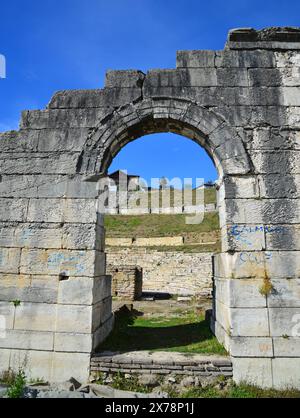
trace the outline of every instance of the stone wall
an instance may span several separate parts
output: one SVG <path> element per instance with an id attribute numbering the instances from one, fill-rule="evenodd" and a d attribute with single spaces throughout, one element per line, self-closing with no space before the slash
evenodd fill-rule
<path id="1" fill-rule="evenodd" d="M 140 265 L 143 271 L 143 292 L 164 292 L 172 294 L 187 295 L 197 295 L 205 297 L 211 297 L 212 287 L 212 253 L 186 253 L 178 251 L 158 251 L 147 248 L 120 248 L 106 247 L 107 257 L 107 264 L 110 272 L 114 267 L 117 268 L 121 265 Z"/>
<path id="2" fill-rule="evenodd" d="M 127 246 L 125 247 L 134 246 L 148 247 L 155 246 L 179 246 L 184 244 L 184 238 L 181 236 L 177 236 L 173 237 L 147 237 L 127 238 L 111 238 L 107 237 L 105 241 L 107 246 Z"/>
<path id="3" fill-rule="evenodd" d="M 111 264 L 107 266 L 107 271 L 112 277 L 112 296 L 132 300 L 138 300 L 142 296 L 142 292 L 143 272 L 141 267 L 137 266 L 125 265 L 121 265 L 115 266 Z"/>
<path id="4" fill-rule="evenodd" d="M 157 214 L 187 214 L 196 213 L 200 210 L 206 213 L 217 212 L 217 206 L 214 202 L 209 204 L 206 204 L 202 206 L 190 205 L 186 206 L 182 205 L 182 206 L 159 207 L 153 208 L 149 208 L 145 207 L 141 208 L 137 206 L 133 207 L 128 206 L 124 208 L 117 207 L 113 208 L 105 208 L 104 213 L 114 215 L 118 214 L 123 215 L 134 215 Z"/>
<path id="5" fill-rule="evenodd" d="M 40 178 L 36 184 L 29 174 L 28 182 L 32 182 L 32 189 L 16 177 L 12 192 L 8 187 L 9 181 L 6 176 L 0 184 L 1 201 L 0 208 L 1 216 L 0 233 L 0 316 L 5 319 L 5 335 L 0 340 L 0 370 L 24 368 L 29 378 L 43 378 L 50 381 L 62 381 L 69 378 L 71 374 L 78 379 L 87 379 L 89 372 L 90 354 L 107 335 L 111 330 L 113 323 L 111 304 L 111 277 L 106 275 L 106 265 L 104 249 L 104 239 L 103 216 L 98 215 L 95 198 L 87 198 L 88 189 L 84 191 L 85 199 L 71 180 L 57 184 L 50 181 L 42 185 Z M 19 199 L 7 197 L 15 194 L 20 195 Z M 75 361 L 77 368 L 71 373 Z"/>
<path id="6" fill-rule="evenodd" d="M 232 377 L 232 363 L 229 357 L 211 355 L 211 356 L 198 355 L 194 354 L 188 357 L 183 353 L 161 352 L 152 353 L 140 351 L 122 354 L 118 353 L 100 353 L 93 356 L 91 362 L 91 371 L 96 378 L 99 373 L 123 373 L 146 374 L 169 375 L 167 374 L 187 376 L 212 377 L 218 377 L 220 376 L 229 378 Z"/>

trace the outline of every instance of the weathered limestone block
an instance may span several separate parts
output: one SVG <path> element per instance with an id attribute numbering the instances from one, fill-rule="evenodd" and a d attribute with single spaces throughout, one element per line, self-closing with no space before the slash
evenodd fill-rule
<path id="1" fill-rule="evenodd" d="M 293 224 L 300 223 L 300 209 L 299 200 L 293 199 L 263 199 L 259 200 L 247 199 L 229 199 L 225 201 L 225 207 L 220 208 L 220 225 L 222 226 L 228 222 L 239 224 L 261 224 L 265 223 L 270 224 L 291 223 Z"/>
<path id="2" fill-rule="evenodd" d="M 108 246 L 123 246 L 127 247 L 132 245 L 133 241 L 132 238 L 113 238 L 107 237 L 105 240 L 105 244 Z"/>
<path id="3" fill-rule="evenodd" d="M 89 374 L 90 355 L 85 353 L 72 353 L 71 357 L 69 353 L 56 353 L 52 351 L 22 350 L 6 350 L 10 352 L 10 360 L 9 367 L 17 373 L 20 367 L 25 370 L 28 379 L 41 379 L 51 382 L 62 382 L 70 379 L 70 372 L 72 369 L 72 377 L 79 381 L 87 381 Z M 73 367 L 75 363 L 77 367 Z"/>
<path id="4" fill-rule="evenodd" d="M 12 329 L 14 325 L 14 321 L 15 309 L 13 302 L 9 301 L 0 301 L 0 314 L 3 319 L 4 317 L 5 322 L 5 326 L 6 330 L 8 330 Z"/>
<path id="5" fill-rule="evenodd" d="M 235 382 L 239 383 L 246 382 L 250 384 L 254 384 L 264 388 L 269 388 L 273 386 L 272 375 L 272 367 L 270 358 L 262 358 L 232 357 L 233 367 L 233 378 Z"/>
<path id="6" fill-rule="evenodd" d="M 112 287 L 111 283 L 112 279 L 110 275 L 103 275 L 105 276 L 100 276 L 95 278 L 95 280 L 93 292 L 93 298 L 94 296 L 93 303 L 95 304 L 111 296 L 111 287 Z"/>
<path id="7" fill-rule="evenodd" d="M 21 250 L 17 248 L 0 248 L 0 273 L 18 273 L 20 264 Z"/>
<path id="8" fill-rule="evenodd" d="M 300 362 L 299 358 L 279 358 L 281 357 L 272 359 L 273 384 L 273 387 L 280 389 L 283 389 L 288 387 L 293 388 L 300 388 L 300 376 L 298 372 L 300 366 Z"/>
<path id="9" fill-rule="evenodd" d="M 297 150 L 285 150 L 266 152 L 261 150 L 259 151 L 253 151 L 251 155 L 253 164 L 255 169 L 257 173 L 262 174 L 268 174 L 279 173 L 283 175 L 286 174 L 300 174 L 300 152 Z"/>
<path id="10" fill-rule="evenodd" d="M 177 58 L 176 67 L 179 68 L 183 67 L 194 68 L 215 68 L 215 58 L 216 52 L 207 50 L 197 50 L 185 51 L 181 50 L 177 52 Z"/>
<path id="11" fill-rule="evenodd" d="M 300 65 L 300 56 L 299 51 L 292 51 L 294 52 L 288 51 L 275 51 L 274 54 L 275 59 L 277 68 L 282 68 L 284 69 L 288 67 L 298 68 Z"/>
<path id="12" fill-rule="evenodd" d="M 89 376 L 90 364 L 90 353 L 72 353 L 70 356 L 70 353 L 54 352 L 53 355 L 53 363 L 52 368 L 51 381 L 58 382 L 62 382 L 68 380 L 70 377 L 70 370 L 72 370 L 72 377 L 73 377 L 80 382 L 88 381 L 87 380 Z M 76 365 L 76 367 L 73 366 Z"/>
<path id="13" fill-rule="evenodd" d="M 281 337 L 273 337 L 274 355 L 276 357 L 299 357 L 300 355 L 300 331 L 296 337 L 289 337 L 285 336 Z M 300 328 L 298 326 L 298 332 Z"/>
<path id="14" fill-rule="evenodd" d="M 231 335 L 234 336 L 264 337 L 270 335 L 269 327 L 268 310 L 265 308 L 233 308 L 230 310 L 231 320 Z"/>
<path id="15" fill-rule="evenodd" d="M 270 69 L 264 68 L 265 69 L 257 68 L 250 68 L 248 71 L 249 82 L 249 86 L 282 86 L 281 71 L 275 68 Z"/>
<path id="16" fill-rule="evenodd" d="M 250 198 L 255 199 L 260 197 L 259 191 L 259 186 L 257 177 L 253 176 L 237 176 L 231 177 L 227 176 L 223 178 L 223 182 L 220 186 L 219 193 L 221 198 L 226 196 L 227 199 L 234 198 Z"/>
<path id="17" fill-rule="evenodd" d="M 260 251 L 266 249 L 265 236 L 265 227 L 262 225 L 243 225 L 235 224 L 221 228 L 221 235 L 224 249 L 232 251 Z"/>
<path id="18" fill-rule="evenodd" d="M 38 142 L 38 138 L 39 132 L 35 131 L 28 131 L 21 130 L 17 131 L 11 131 L 0 133 L 0 151 L 4 153 L 15 151 L 18 152 L 33 152 L 37 151 Z"/>
<path id="19" fill-rule="evenodd" d="M 262 198 L 266 198 L 270 197 L 277 198 L 290 198 L 292 199 L 299 198 L 300 194 L 300 176 L 296 174 L 295 175 L 283 174 L 269 174 L 267 175 L 263 175 L 258 177 L 260 186 L 260 193 Z"/>
<path id="20" fill-rule="evenodd" d="M 39 136 L 38 139 L 38 152 L 49 152 L 53 151 L 57 153 L 58 151 L 71 152 L 81 152 L 83 146 L 89 133 L 90 129 L 85 127 L 83 128 L 62 128 L 58 129 L 57 125 L 55 128 L 49 129 L 42 129 L 38 131 Z"/>
<path id="21" fill-rule="evenodd" d="M 112 313 L 105 322 L 101 324 L 101 325 L 95 332 L 93 336 L 93 347 L 94 351 L 96 350 L 99 345 L 103 342 L 110 333 L 113 328 L 114 322 L 114 316 Z"/>
<path id="22" fill-rule="evenodd" d="M 27 222 L 54 222 L 58 223 L 62 222 L 63 218 L 63 201 L 60 199 L 30 199 L 29 204 L 27 216 Z"/>
<path id="23" fill-rule="evenodd" d="M 78 175 L 74 176 L 54 174 L 38 174 L 6 175 L 4 174 L 0 183 L 0 197 L 35 198 L 55 198 L 94 199 L 98 197 L 99 193 L 97 181 L 90 181 L 88 177 Z"/>
<path id="24" fill-rule="evenodd" d="M 41 331 L 54 331 L 56 327 L 56 304 L 22 302 L 15 310 L 15 314 L 14 329 L 18 330 Z"/>
<path id="25" fill-rule="evenodd" d="M 105 88 L 112 87 L 129 88 L 140 87 L 142 86 L 145 76 L 143 72 L 135 70 L 111 70 L 106 72 L 105 83 Z"/>
<path id="26" fill-rule="evenodd" d="M 111 281 L 110 276 L 101 276 L 96 278 L 80 277 L 72 277 L 67 280 L 63 280 L 59 281 L 58 292 L 58 303 L 61 304 L 84 305 L 91 305 L 95 304 L 111 295 L 110 288 L 111 288 L 110 283 Z"/>
<path id="27" fill-rule="evenodd" d="M 263 279 L 249 279 L 245 280 L 229 279 L 217 279 L 216 277 L 215 281 L 216 289 L 215 298 L 229 307 L 238 308 L 261 308 L 266 307 L 266 297 L 260 293 L 260 289 L 263 284 Z"/>
<path id="28" fill-rule="evenodd" d="M 103 118 L 106 113 L 106 109 L 92 108 L 70 109 L 54 109 L 50 108 L 46 110 L 36 110 L 24 111 L 22 114 L 21 129 L 35 129 L 39 130 L 44 129 L 73 128 L 93 128 L 97 122 Z"/>
<path id="29" fill-rule="evenodd" d="M 49 109 L 64 109 L 79 108 L 85 110 L 85 109 L 94 108 L 104 108 L 102 109 L 97 109 L 97 112 L 101 112 L 105 115 L 110 107 L 118 107 L 133 102 L 141 97 L 141 89 L 137 87 L 135 88 L 125 88 L 113 87 L 99 90 L 66 90 L 57 92 L 52 98 L 48 106 Z"/>
<path id="30" fill-rule="evenodd" d="M 1 275 L 0 286 L 0 300 L 9 302 L 14 301 L 27 302 L 54 303 L 57 301 L 59 280 L 52 276 L 39 275 L 35 276 L 15 274 Z"/>
<path id="31" fill-rule="evenodd" d="M 70 174 L 74 173 L 79 156 L 78 152 L 55 153 L 51 152 L 47 153 L 14 153 L 9 154 L 9 153 L 0 154 L 1 173 L 9 175 L 18 174 L 38 174 L 42 173 L 45 174 Z"/>
<path id="32" fill-rule="evenodd" d="M 97 203 L 95 199 L 65 199 L 63 207 L 63 221 L 66 222 L 92 223 L 96 223 L 98 219 L 96 205 Z"/>
<path id="33" fill-rule="evenodd" d="M 19 221 L 20 222 L 24 221 L 25 219 L 28 203 L 28 199 L 9 199 L 1 198 L 0 201 L 0 216 L 1 222 Z"/>
<path id="34" fill-rule="evenodd" d="M 216 321 L 213 321 L 213 323 L 211 327 L 212 331 L 215 335 L 219 342 L 223 345 L 227 352 L 231 351 L 230 350 L 230 337 L 226 330 L 222 327 L 220 323 Z"/>
<path id="35" fill-rule="evenodd" d="M 20 330 L 7 330 L 5 338 L 0 338 L 0 348 L 8 349 L 12 347 L 16 349 L 27 350 L 37 350 L 50 351 L 53 349 L 54 341 L 54 334 L 51 332 L 39 332 L 27 330 L 26 331 Z"/>
<path id="36" fill-rule="evenodd" d="M 93 314 L 92 327 L 93 331 L 95 331 L 103 324 L 109 319 L 112 313 L 112 299 L 110 294 L 108 297 L 104 299 L 93 305 Z"/>
<path id="37" fill-rule="evenodd" d="M 295 252 L 291 251 L 286 251 L 282 252 L 278 251 L 252 252 L 245 252 L 247 251 L 233 254 L 225 253 L 220 253 L 215 256 L 215 276 L 221 278 L 263 278 L 267 277 L 272 279 L 275 278 L 296 278 L 298 274 L 300 263 L 299 258 L 295 257 Z"/>
<path id="38" fill-rule="evenodd" d="M 49 222 L 92 223 L 97 222 L 96 199 L 30 199 L 28 212 L 27 221 L 32 222 Z"/>
<path id="39" fill-rule="evenodd" d="M 183 243 L 183 239 L 182 235 L 177 237 L 163 237 L 145 238 L 139 237 L 134 241 L 134 245 L 139 246 L 157 246 L 164 245 L 171 246 L 182 245 Z"/>
<path id="40" fill-rule="evenodd" d="M 10 356 L 9 367 L 12 370 L 17 373 L 21 368 L 25 371 L 27 379 L 42 379 L 49 382 L 53 381 L 52 378 L 52 369 L 53 351 L 26 350 L 16 349 L 6 349 L 8 350 L 1 349 L 1 354 L 3 350 L 4 351 L 8 351 Z"/>
<path id="41" fill-rule="evenodd" d="M 0 364 L 0 370 L 3 371 L 8 370 L 10 365 L 10 349 L 1 349 Z"/>
<path id="42" fill-rule="evenodd" d="M 84 276 L 91 277 L 95 274 L 97 276 L 105 274 L 105 255 L 94 250 L 47 250 L 27 249 L 23 249 L 20 264 L 20 274 L 39 274 L 58 275 L 62 274 L 65 276 Z"/>
<path id="43" fill-rule="evenodd" d="M 73 353 L 90 353 L 93 349 L 92 342 L 93 338 L 91 334 L 81 334 L 77 332 L 70 333 L 64 332 L 58 332 L 60 333 L 55 333 L 55 337 L 54 350 L 57 354 L 59 352 L 64 353 L 68 352 Z"/>
<path id="44" fill-rule="evenodd" d="M 292 279 L 285 278 L 283 279 L 272 279 L 271 281 L 272 287 L 272 291 L 268 295 L 268 307 L 283 307 L 300 308 L 300 279 L 296 278 Z"/>
<path id="45" fill-rule="evenodd" d="M 64 224 L 62 231 L 62 248 L 69 249 L 95 249 L 100 251 L 104 251 L 104 229 L 101 225 L 87 224 Z"/>
<path id="46" fill-rule="evenodd" d="M 299 131 L 288 128 L 280 128 L 260 127 L 253 129 L 253 133 L 247 142 L 246 146 L 251 150 L 265 150 L 267 151 L 279 149 L 300 149 L 300 136 Z"/>
<path id="47" fill-rule="evenodd" d="M 56 308 L 56 323 L 54 328 L 56 332 L 74 332 L 86 334 L 91 334 L 92 330 L 92 326 L 93 314 L 92 316 L 93 307 L 89 305 L 90 306 L 78 305 L 64 305 L 58 304 Z"/>
<path id="48" fill-rule="evenodd" d="M 215 64 L 218 67 L 230 67 L 237 68 L 235 67 L 256 68 L 269 68 L 276 67 L 276 62 L 273 51 L 266 51 L 258 50 L 254 51 L 246 50 L 241 50 L 239 51 L 226 49 L 222 51 L 216 51 L 216 55 Z"/>
<path id="49" fill-rule="evenodd" d="M 214 313 L 216 321 L 225 331 L 227 335 L 231 335 L 231 327 L 232 323 L 231 322 L 230 311 L 229 306 L 223 303 L 218 300 L 215 300 Z"/>
<path id="50" fill-rule="evenodd" d="M 280 337 L 285 336 L 292 337 L 299 336 L 300 332 L 300 328 L 299 324 L 300 320 L 300 307 L 290 308 L 292 307 L 280 307 L 274 308 L 269 308 L 270 331 L 272 336 L 276 337 Z"/>
<path id="51" fill-rule="evenodd" d="M 260 337 L 254 336 L 256 337 L 232 337 L 230 340 L 230 354 L 235 357 L 269 357 L 269 358 L 273 357 L 273 349 L 272 338 L 268 337 Z"/>
<path id="52" fill-rule="evenodd" d="M 28 224 L 24 223 L 16 228 L 15 233 L 15 237 L 14 242 L 15 246 L 23 248 L 61 248 L 62 242 L 61 234 L 62 234 L 61 228 L 52 225 L 48 225 Z"/>

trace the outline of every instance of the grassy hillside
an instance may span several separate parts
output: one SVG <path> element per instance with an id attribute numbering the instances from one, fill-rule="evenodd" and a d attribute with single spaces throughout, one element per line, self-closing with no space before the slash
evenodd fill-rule
<path id="1" fill-rule="evenodd" d="M 170 247 L 171 251 L 185 251 L 189 252 L 210 251 L 217 252 L 220 246 L 219 239 L 219 220 L 218 213 L 207 212 L 202 223 L 193 225 L 186 223 L 186 218 L 194 215 L 183 214 L 165 215 L 161 214 L 131 215 L 106 215 L 105 220 L 106 236 L 111 238 L 130 237 L 157 237 L 184 236 L 184 246 Z M 205 190 L 205 203 L 216 203 L 216 193 L 215 189 L 211 189 Z M 168 247 L 156 247 L 157 250 L 168 250 Z M 207 244 L 203 245 L 202 242 Z"/>
<path id="2" fill-rule="evenodd" d="M 218 213 L 206 213 L 203 222 L 199 224 L 193 225 L 186 224 L 185 220 L 189 215 L 180 214 L 170 215 L 159 215 L 155 214 L 134 216 L 122 215 L 106 215 L 105 218 L 106 236 L 111 237 L 151 237 L 174 236 L 181 235 L 190 238 L 197 235 L 218 230 L 219 226 Z M 191 239 L 191 242 L 196 242 L 195 239 Z"/>

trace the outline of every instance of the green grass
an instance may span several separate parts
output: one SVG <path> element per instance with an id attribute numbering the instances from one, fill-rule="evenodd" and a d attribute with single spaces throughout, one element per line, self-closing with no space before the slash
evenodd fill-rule
<path id="1" fill-rule="evenodd" d="M 184 389 L 177 385 L 173 385 L 166 383 L 165 378 L 161 375 L 158 379 L 158 384 L 162 392 L 167 392 L 170 398 L 300 398 L 300 391 L 292 388 L 284 390 L 268 389 L 264 389 L 251 385 L 243 383 L 239 384 L 235 384 L 230 378 L 227 382 L 225 378 L 221 380 L 221 376 L 213 383 L 204 387 L 192 387 Z M 132 375 L 126 378 L 124 373 L 114 373 L 112 376 L 113 380 L 110 384 L 113 388 L 123 390 L 144 393 L 149 393 L 154 389 L 140 384 L 137 375 Z M 99 377 L 96 383 L 105 385 L 103 376 L 99 373 Z M 184 377 L 180 375 L 176 377 L 177 383 Z M 221 389 L 219 383 L 222 382 L 226 386 Z"/>
<path id="2" fill-rule="evenodd" d="M 170 246 L 152 246 L 147 248 L 149 248 L 156 251 L 163 252 L 174 252 L 179 251 L 177 252 L 192 253 L 197 253 L 206 252 L 204 253 L 210 252 L 215 253 L 220 252 L 221 248 L 221 245 L 219 241 L 214 244 L 192 245 Z M 124 247 L 113 247 L 116 248 L 121 249 Z"/>
<path id="3" fill-rule="evenodd" d="M 7 371 L 1 379 L 3 383 L 4 383 L 8 384 L 7 395 L 8 398 L 21 398 L 23 395 L 26 383 L 26 379 L 25 372 L 21 369 L 19 369 L 18 373 L 15 373 L 10 370 Z"/>
<path id="4" fill-rule="evenodd" d="M 300 398 L 300 391 L 295 389 L 278 390 L 274 389 L 264 389 L 251 385 L 242 383 L 238 385 L 236 384 L 231 384 L 228 388 L 221 390 L 214 387 L 210 386 L 203 388 L 192 388 L 178 395 L 184 398 Z"/>
<path id="5" fill-rule="evenodd" d="M 219 230 L 219 220 L 218 213 L 206 213 L 202 223 L 193 225 L 186 224 L 185 219 L 187 215 L 182 214 L 166 215 L 160 215 L 156 214 L 132 216 L 128 215 L 105 215 L 105 221 L 106 235 L 109 237 L 152 237 L 186 235 L 204 233 Z"/>
<path id="6" fill-rule="evenodd" d="M 222 355 L 227 353 L 209 329 L 209 325 L 205 320 L 203 314 L 194 313 L 190 311 L 167 317 L 163 316 L 154 316 L 150 317 L 134 315 L 125 315 L 117 317 L 114 329 L 108 338 L 97 350 L 125 351 L 141 350 L 160 351 L 168 351 L 188 353 L 218 354 Z"/>

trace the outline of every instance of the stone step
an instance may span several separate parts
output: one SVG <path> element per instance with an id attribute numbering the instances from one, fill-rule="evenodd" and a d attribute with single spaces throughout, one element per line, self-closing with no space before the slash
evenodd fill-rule
<path id="1" fill-rule="evenodd" d="M 134 351 L 136 352 L 118 353 L 120 352 L 103 352 L 94 354 L 91 359 L 91 372 L 109 372 L 113 373 L 118 372 L 142 373 L 177 374 L 215 376 L 223 375 L 227 377 L 232 377 L 232 363 L 230 357 L 220 356 L 205 356 L 198 354 L 191 354 L 167 352 Z"/>

